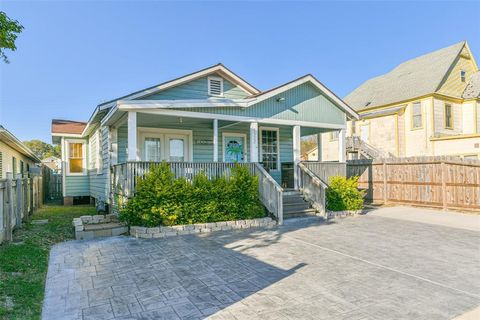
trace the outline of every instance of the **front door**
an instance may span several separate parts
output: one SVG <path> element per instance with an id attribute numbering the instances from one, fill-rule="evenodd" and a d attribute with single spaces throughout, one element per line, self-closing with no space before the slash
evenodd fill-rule
<path id="1" fill-rule="evenodd" d="M 166 147 L 166 160 L 170 162 L 182 162 L 186 161 L 189 157 L 188 152 L 188 135 L 172 134 L 165 135 Z"/>
<path id="2" fill-rule="evenodd" d="M 223 137 L 223 154 L 224 162 L 235 163 L 242 162 L 246 162 L 245 151 L 245 146 L 246 140 L 245 136 L 232 134 L 228 134 Z"/>

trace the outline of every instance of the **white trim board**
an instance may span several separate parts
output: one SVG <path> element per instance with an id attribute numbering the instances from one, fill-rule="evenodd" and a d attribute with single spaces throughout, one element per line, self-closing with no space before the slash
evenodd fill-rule
<path id="1" fill-rule="evenodd" d="M 230 121 L 245 122 L 257 122 L 263 124 L 285 125 L 289 126 L 294 125 L 299 125 L 305 127 L 333 129 L 345 129 L 347 124 L 335 124 L 301 121 L 277 119 L 237 116 L 207 113 L 175 110 L 155 109 L 136 109 L 135 111 L 144 113 L 161 115 L 176 116 L 205 119 L 214 119 Z M 130 110 L 129 107 L 125 107 L 119 106 L 119 110 L 126 111 Z"/>

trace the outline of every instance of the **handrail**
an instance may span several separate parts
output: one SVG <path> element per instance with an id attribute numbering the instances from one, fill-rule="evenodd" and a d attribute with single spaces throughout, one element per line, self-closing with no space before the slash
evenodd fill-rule
<path id="1" fill-rule="evenodd" d="M 277 217 L 278 224 L 283 224 L 283 189 L 259 163 L 254 163 L 254 169 L 255 173 L 259 178 L 259 191 L 260 199 L 265 207 Z"/>
<path id="2" fill-rule="evenodd" d="M 326 211 L 326 189 L 329 187 L 326 183 L 302 163 L 299 163 L 298 165 L 300 180 L 299 178 L 300 188 L 304 196 L 307 201 L 311 202 L 312 206 L 313 207 L 327 218 L 329 217 Z"/>

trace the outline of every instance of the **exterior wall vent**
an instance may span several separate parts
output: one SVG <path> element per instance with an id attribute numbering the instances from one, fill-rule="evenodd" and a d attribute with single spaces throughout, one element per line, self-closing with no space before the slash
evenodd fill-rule
<path id="1" fill-rule="evenodd" d="M 223 79 L 219 77 L 208 77 L 208 94 L 211 96 L 219 96 L 219 97 L 223 96 Z"/>

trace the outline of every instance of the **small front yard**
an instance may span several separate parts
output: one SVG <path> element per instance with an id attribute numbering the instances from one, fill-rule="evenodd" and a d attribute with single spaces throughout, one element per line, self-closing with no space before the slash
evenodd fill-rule
<path id="1" fill-rule="evenodd" d="M 0 319 L 40 319 L 41 311 L 44 294 L 44 289 L 50 249 L 54 244 L 68 240 L 74 239 L 71 222 L 73 218 L 85 215 L 95 214 L 95 208 L 88 206 L 65 207 L 61 206 L 45 206 L 32 216 L 32 219 L 48 219 L 48 225 L 36 225 L 25 222 L 23 228 L 14 232 L 14 243 L 0 245 Z"/>

